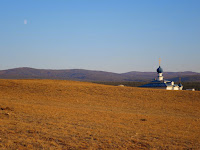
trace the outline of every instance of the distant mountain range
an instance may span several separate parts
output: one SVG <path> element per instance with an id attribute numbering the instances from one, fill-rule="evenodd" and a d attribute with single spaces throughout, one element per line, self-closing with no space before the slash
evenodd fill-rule
<path id="1" fill-rule="evenodd" d="M 19 68 L 4 70 L 0 71 L 0 78 L 3 79 L 58 79 L 67 80 L 88 81 L 149 81 L 157 77 L 157 73 L 155 72 L 139 72 L 135 71 L 124 73 L 116 73 L 100 71 L 87 70 L 79 69 L 58 70 L 39 69 L 29 68 L 23 67 L 25 68 Z M 200 73 L 192 72 L 189 71 L 185 72 L 165 72 L 163 73 L 165 78 L 170 80 L 177 81 L 179 80 L 179 77 L 181 77 L 181 80 L 185 82 L 196 82 L 196 81 L 200 82 Z"/>

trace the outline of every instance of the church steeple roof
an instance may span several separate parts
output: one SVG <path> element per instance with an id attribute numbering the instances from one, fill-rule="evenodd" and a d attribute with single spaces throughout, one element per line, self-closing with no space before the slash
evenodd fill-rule
<path id="1" fill-rule="evenodd" d="M 179 82 L 178 86 L 180 87 L 184 86 L 181 84 L 181 77 L 179 77 Z"/>
<path id="2" fill-rule="evenodd" d="M 161 59 L 159 57 L 159 68 L 157 68 L 157 73 L 163 73 L 163 69 L 160 67 Z"/>
<path id="3" fill-rule="evenodd" d="M 159 66 L 159 68 L 157 68 L 157 73 L 163 73 L 163 69 Z"/>

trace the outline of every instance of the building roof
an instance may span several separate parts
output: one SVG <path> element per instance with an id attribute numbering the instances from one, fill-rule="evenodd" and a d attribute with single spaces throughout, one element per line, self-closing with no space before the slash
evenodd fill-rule
<path id="1" fill-rule="evenodd" d="M 180 83 L 177 85 L 180 87 L 184 86 Z"/>
<path id="2" fill-rule="evenodd" d="M 153 81 L 149 83 L 141 86 L 139 87 L 167 87 L 168 85 L 166 83 L 158 81 Z"/>

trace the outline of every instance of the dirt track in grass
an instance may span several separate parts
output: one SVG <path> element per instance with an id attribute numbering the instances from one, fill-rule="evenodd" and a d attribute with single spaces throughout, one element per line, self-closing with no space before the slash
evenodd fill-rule
<path id="1" fill-rule="evenodd" d="M 0 149 L 93 149 L 200 149 L 200 92 L 184 91 L 169 91 L 163 90 L 122 87 L 109 86 L 82 82 L 54 80 L 0 80 Z"/>

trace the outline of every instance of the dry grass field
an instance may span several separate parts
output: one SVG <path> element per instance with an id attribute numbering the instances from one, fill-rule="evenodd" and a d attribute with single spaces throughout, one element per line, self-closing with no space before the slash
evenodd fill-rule
<path id="1" fill-rule="evenodd" d="M 73 81 L 49 80 L 0 80 L 0 150 L 9 149 L 94 149 L 200 149 L 200 92 L 184 91 L 170 91 L 151 89 L 146 89 L 130 87 L 120 87 Z"/>

